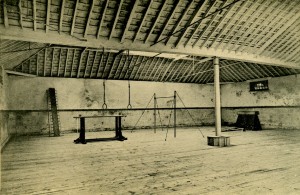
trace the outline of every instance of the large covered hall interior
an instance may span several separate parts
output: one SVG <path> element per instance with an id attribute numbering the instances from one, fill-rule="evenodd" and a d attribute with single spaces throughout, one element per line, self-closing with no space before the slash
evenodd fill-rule
<path id="1" fill-rule="evenodd" d="M 1 150 L 1 194 L 181 194 L 300 194 L 300 4 L 300 0 L 0 0 L 0 116 Z"/>

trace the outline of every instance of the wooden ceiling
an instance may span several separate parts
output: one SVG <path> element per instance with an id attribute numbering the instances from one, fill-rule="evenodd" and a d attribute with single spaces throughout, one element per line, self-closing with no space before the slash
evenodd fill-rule
<path id="1" fill-rule="evenodd" d="M 110 79 L 168 82 L 199 83 L 203 84 L 213 82 L 213 70 L 212 59 L 216 56 L 220 58 L 221 82 L 236 82 L 267 77 L 275 77 L 296 74 L 300 74 L 300 0 L 159 0 L 26 0 L 2 0 L 0 12 L 0 63 L 7 70 L 38 76 L 52 77 Z"/>

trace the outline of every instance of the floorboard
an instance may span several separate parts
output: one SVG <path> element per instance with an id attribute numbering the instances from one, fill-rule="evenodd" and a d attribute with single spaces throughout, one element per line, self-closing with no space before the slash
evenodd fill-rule
<path id="1" fill-rule="evenodd" d="M 173 138 L 173 131 L 169 130 L 165 141 L 167 131 L 158 130 L 155 134 L 150 130 L 122 131 L 128 140 L 122 142 L 118 141 L 90 142 L 85 145 L 81 144 L 74 144 L 73 140 L 79 136 L 74 133 L 64 134 L 60 137 L 26 136 L 13 138 L 2 153 L 2 165 L 1 169 L 2 183 L 1 194 L 120 194 L 265 194 L 300 194 L 300 130 L 294 130 L 231 131 L 222 134 L 230 136 L 231 147 L 216 147 L 208 146 L 206 138 L 203 138 L 198 129 L 190 128 L 177 129 L 177 137 Z M 87 132 L 87 138 L 102 138 L 111 134 L 107 132 Z M 201 128 L 205 136 L 214 135 L 214 128 L 210 127 Z"/>

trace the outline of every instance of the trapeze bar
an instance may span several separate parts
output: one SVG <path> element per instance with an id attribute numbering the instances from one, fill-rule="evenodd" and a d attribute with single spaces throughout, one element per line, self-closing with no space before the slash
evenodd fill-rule
<path id="1" fill-rule="evenodd" d="M 156 99 L 167 98 L 174 98 L 174 96 L 168 96 L 164 97 L 156 97 Z"/>

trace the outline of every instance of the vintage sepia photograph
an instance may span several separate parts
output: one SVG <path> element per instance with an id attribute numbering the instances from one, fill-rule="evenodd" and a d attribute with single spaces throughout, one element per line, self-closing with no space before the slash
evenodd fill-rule
<path id="1" fill-rule="evenodd" d="M 6 195 L 151 195 L 296 195 L 300 192 L 300 0 L 0 0 L 0 122 L 1 159 L 0 195 Z"/>

